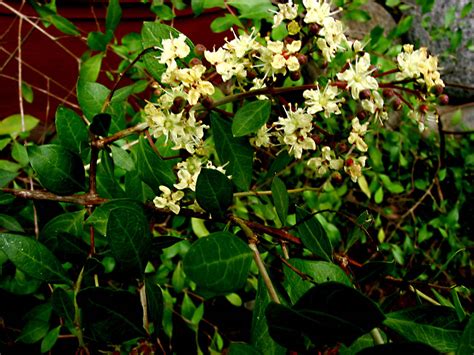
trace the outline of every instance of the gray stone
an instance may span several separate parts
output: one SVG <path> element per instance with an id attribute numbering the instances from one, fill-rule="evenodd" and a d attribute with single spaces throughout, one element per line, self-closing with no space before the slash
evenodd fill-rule
<path id="1" fill-rule="evenodd" d="M 467 45 L 468 41 L 474 39 L 474 14 L 473 10 L 467 17 L 460 19 L 460 12 L 462 8 L 474 0 L 436 0 L 435 4 L 431 12 L 422 15 L 419 7 L 415 5 L 416 0 L 409 0 L 414 6 L 411 12 L 414 16 L 413 26 L 408 35 L 410 42 L 417 43 L 421 46 L 425 46 L 429 48 L 430 52 L 439 56 L 442 78 L 447 85 L 446 92 L 453 98 L 468 102 L 474 100 L 474 52 L 468 50 Z M 450 28 L 451 32 L 461 29 L 463 33 L 463 41 L 454 55 L 446 56 L 441 56 L 450 46 L 449 38 L 441 38 L 433 40 L 427 30 L 422 27 L 423 19 L 427 17 L 431 18 L 430 25 L 433 28 L 440 28 L 444 27 L 444 21 L 446 12 L 454 5 L 457 9 L 456 19 Z"/>

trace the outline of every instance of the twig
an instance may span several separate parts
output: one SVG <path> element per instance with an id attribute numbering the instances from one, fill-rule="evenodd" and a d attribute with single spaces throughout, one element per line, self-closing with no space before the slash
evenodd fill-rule
<path id="1" fill-rule="evenodd" d="M 22 132 L 26 131 L 25 120 L 23 101 L 22 86 L 22 39 L 21 41 L 22 29 L 23 20 L 20 16 L 19 20 L 18 31 L 18 48 L 17 46 L 18 54 L 18 95 L 20 110 L 21 122 Z"/>
<path id="2" fill-rule="evenodd" d="M 89 194 L 75 195 L 61 196 L 51 193 L 47 191 L 42 191 L 34 190 L 5 188 L 1 188 L 0 191 L 11 194 L 17 197 L 26 199 L 31 200 L 44 200 L 60 202 L 72 203 L 80 205 L 99 205 L 109 201 L 106 199 L 95 196 L 90 196 Z"/>
<path id="3" fill-rule="evenodd" d="M 145 123 L 140 123 L 135 126 L 122 130 L 116 133 L 111 136 L 98 139 L 92 142 L 92 145 L 96 146 L 98 149 L 102 149 L 109 144 L 133 134 L 139 133 L 147 129 L 149 124 Z"/>
<path id="4" fill-rule="evenodd" d="M 252 191 L 238 192 L 233 194 L 234 197 L 238 197 L 257 196 L 265 196 L 272 195 L 272 191 L 268 190 L 264 190 L 266 191 Z M 300 188 L 290 189 L 286 191 L 290 194 L 292 194 L 301 193 L 307 191 L 320 191 L 321 189 L 322 188 L 314 187 L 302 187 L 304 188 Z"/>
<path id="5" fill-rule="evenodd" d="M 148 312 L 148 308 L 147 301 L 145 279 L 142 284 L 139 287 L 140 302 L 141 302 L 143 313 L 143 327 L 148 335 L 150 334 L 149 323 Z"/>
<path id="6" fill-rule="evenodd" d="M 376 345 L 383 345 L 384 343 L 384 341 L 378 328 L 375 328 L 370 331 L 370 334 L 373 340 Z"/>

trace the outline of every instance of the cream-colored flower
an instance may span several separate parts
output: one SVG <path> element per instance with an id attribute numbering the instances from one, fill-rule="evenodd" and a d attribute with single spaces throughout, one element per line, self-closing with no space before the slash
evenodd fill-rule
<path id="1" fill-rule="evenodd" d="M 179 180 L 177 184 L 174 184 L 174 187 L 179 190 L 182 190 L 188 188 L 195 192 L 197 179 L 201 170 L 201 161 L 198 157 L 192 156 L 183 161 L 177 164 L 178 171 L 177 175 Z"/>
<path id="2" fill-rule="evenodd" d="M 300 65 L 296 55 L 301 48 L 302 42 L 298 40 L 292 42 L 288 44 L 286 44 L 281 41 L 272 41 L 268 39 L 267 41 L 267 45 L 260 48 L 260 56 L 259 58 L 263 64 L 254 66 L 258 67 L 262 66 L 265 77 L 270 76 L 274 77 L 277 74 L 286 74 L 287 70 L 294 72 L 300 69 Z"/>
<path id="3" fill-rule="evenodd" d="M 179 191 L 173 192 L 167 187 L 162 184 L 159 188 L 162 192 L 161 196 L 156 196 L 153 201 L 155 206 L 158 208 L 163 208 L 171 210 L 174 214 L 179 214 L 180 208 L 178 203 L 184 196 L 184 191 Z"/>
<path id="4" fill-rule="evenodd" d="M 271 129 L 272 128 L 268 128 L 264 123 L 257 132 L 255 137 L 250 138 L 251 143 L 258 147 L 264 147 L 266 148 L 271 146 L 271 142 L 270 139 L 273 133 L 269 133 Z"/>
<path id="5" fill-rule="evenodd" d="M 325 18 L 331 16 L 330 4 L 323 0 L 303 0 L 303 4 L 307 11 L 304 20 L 305 23 L 316 23 L 322 25 Z"/>
<path id="6" fill-rule="evenodd" d="M 350 67 L 342 73 L 338 73 L 337 76 L 339 80 L 346 81 L 348 86 L 351 90 L 352 97 L 357 100 L 359 99 L 360 92 L 367 89 L 372 90 L 378 89 L 378 83 L 376 79 L 370 75 L 374 71 L 370 69 L 370 55 L 366 52 L 364 56 L 357 58 L 355 66 L 350 65 Z"/>
<path id="7" fill-rule="evenodd" d="M 177 38 L 173 38 L 167 39 L 162 40 L 162 47 L 163 49 L 160 57 L 159 62 L 163 64 L 168 64 L 172 62 L 177 58 L 184 58 L 188 56 L 190 52 L 190 47 L 186 43 L 186 36 L 180 33 Z"/>
<path id="8" fill-rule="evenodd" d="M 283 20 L 292 20 L 296 18 L 298 14 L 298 6 L 297 4 L 293 4 L 293 0 L 288 0 L 288 3 L 284 4 L 277 4 L 279 11 L 275 13 L 274 18 L 274 23 L 273 27 L 276 27 L 280 25 Z"/>
<path id="9" fill-rule="evenodd" d="M 367 158 L 366 156 L 362 156 L 358 158 L 352 158 L 352 157 L 346 160 L 346 164 L 344 167 L 345 172 L 350 176 L 353 182 L 357 182 L 358 178 L 362 176 L 362 168 L 365 167 L 366 162 Z"/>
<path id="10" fill-rule="evenodd" d="M 336 171 L 342 169 L 344 162 L 341 158 L 335 158 L 335 154 L 329 146 L 324 146 L 321 150 L 321 157 L 313 157 L 308 160 L 307 165 L 310 169 L 314 171 L 317 177 L 321 177 L 331 170 L 335 170 Z"/>
<path id="11" fill-rule="evenodd" d="M 358 118 L 354 118 L 352 121 L 352 130 L 349 136 L 348 141 L 350 144 L 355 144 L 357 149 L 362 152 L 366 152 L 368 149 L 368 147 L 366 143 L 362 137 L 367 133 L 367 130 L 369 122 L 367 122 L 361 125 Z"/>
<path id="12" fill-rule="evenodd" d="M 341 114 L 338 104 L 344 100 L 336 99 L 336 97 L 339 93 L 337 86 L 332 86 L 330 81 L 326 86 L 322 92 L 319 88 L 314 90 L 306 90 L 303 92 L 303 96 L 306 100 L 305 99 L 305 104 L 307 108 L 308 113 L 312 114 L 316 114 L 318 112 L 324 111 L 326 116 L 330 116 L 332 113 L 337 114 Z"/>

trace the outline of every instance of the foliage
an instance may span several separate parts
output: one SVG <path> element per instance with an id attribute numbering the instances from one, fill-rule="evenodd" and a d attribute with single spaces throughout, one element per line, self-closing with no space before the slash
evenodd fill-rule
<path id="1" fill-rule="evenodd" d="M 8 305 L 19 296 L 26 304 L 16 333 L 9 317 L 4 318 L 9 340 L 32 345 L 30 350 L 45 353 L 73 337 L 79 353 L 216 353 L 284 354 L 288 351 L 339 353 L 473 353 L 473 326 L 470 288 L 472 236 L 469 212 L 472 208 L 474 159 L 472 133 L 451 137 L 437 121 L 437 107 L 444 99 L 436 59 L 423 48 L 395 45 L 391 41 L 407 31 L 411 20 L 402 20 L 388 40 L 377 27 L 368 36 L 365 44 L 345 38 L 340 20 L 334 19 L 329 4 L 321 0 L 272 4 L 270 0 L 246 1 L 190 1 L 196 15 L 213 6 L 230 10 L 210 26 L 218 32 L 234 27 L 238 33 L 222 47 L 210 52 L 167 24 L 186 3 L 153 1 L 150 7 L 160 21 L 143 23 L 141 34 L 129 34 L 120 40 L 113 35 L 123 14 L 119 0 L 109 1 L 104 32 L 90 32 L 76 87 L 81 112 L 61 106 L 56 109 L 56 136 L 44 144 L 28 137 L 39 121 L 32 116 L 13 115 L 0 123 L 0 142 L 9 159 L 0 161 L 0 238 L 1 292 Z M 44 24 L 73 36 L 79 32 L 73 23 L 59 15 L 53 3 L 33 5 Z M 108 50 L 124 58 L 117 71 L 106 72 L 115 80 L 110 88 L 97 81 Z M 367 16 L 357 8 L 363 1 L 336 1 L 348 19 L 367 20 Z M 129 75 L 134 83 L 121 86 L 124 75 Z"/>

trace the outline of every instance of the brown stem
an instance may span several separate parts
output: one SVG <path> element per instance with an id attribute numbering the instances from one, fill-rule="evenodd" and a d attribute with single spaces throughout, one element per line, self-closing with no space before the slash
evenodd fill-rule
<path id="1" fill-rule="evenodd" d="M 252 230 L 268 234 L 281 240 L 288 241 L 298 245 L 302 244 L 300 239 L 284 230 L 268 226 L 263 225 L 259 223 L 252 221 L 246 221 L 242 220 L 246 226 Z M 236 222 L 237 217 L 231 216 L 231 220 Z"/>
<path id="2" fill-rule="evenodd" d="M 102 149 L 106 146 L 116 141 L 126 137 L 133 134 L 142 132 L 148 128 L 148 124 L 146 123 L 140 123 L 135 126 L 127 128 L 116 133 L 111 136 L 98 139 L 92 142 L 92 145 L 97 147 L 98 149 Z"/>
<path id="3" fill-rule="evenodd" d="M 61 196 L 45 191 L 31 190 L 23 189 L 1 188 L 0 191 L 11 194 L 17 197 L 26 199 L 31 200 L 44 200 L 60 202 L 72 203 L 80 205 L 99 205 L 104 203 L 109 200 L 95 196 L 92 196 L 88 194 L 76 195 Z"/>
<path id="4" fill-rule="evenodd" d="M 139 285 L 139 289 L 140 301 L 142 306 L 143 314 L 143 327 L 148 335 L 150 334 L 149 323 L 148 312 L 148 308 L 147 301 L 145 280 Z"/>

